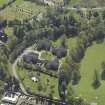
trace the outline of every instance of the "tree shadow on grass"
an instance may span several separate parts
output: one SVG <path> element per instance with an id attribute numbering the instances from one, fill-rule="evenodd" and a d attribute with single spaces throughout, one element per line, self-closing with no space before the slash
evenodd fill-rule
<path id="1" fill-rule="evenodd" d="M 94 89 L 98 89 L 99 88 L 101 84 L 100 81 L 94 81 L 92 84 L 92 85 Z"/>
<path id="2" fill-rule="evenodd" d="M 72 85 L 77 85 L 79 82 L 81 78 L 81 76 L 76 80 L 72 80 Z"/>
<path id="3" fill-rule="evenodd" d="M 104 69 L 101 75 L 101 79 L 104 80 L 105 80 L 105 71 Z"/>
<path id="4" fill-rule="evenodd" d="M 79 83 L 79 79 L 78 81 L 72 81 L 72 85 L 77 85 Z"/>
<path id="5" fill-rule="evenodd" d="M 103 43 L 104 41 L 104 39 L 99 39 L 101 40 L 96 40 L 96 43 L 99 44 Z"/>

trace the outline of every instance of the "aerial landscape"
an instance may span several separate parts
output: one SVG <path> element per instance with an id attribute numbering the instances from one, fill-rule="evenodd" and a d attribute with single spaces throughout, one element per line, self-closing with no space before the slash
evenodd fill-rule
<path id="1" fill-rule="evenodd" d="M 0 105 L 105 105 L 105 0 L 0 0 Z"/>

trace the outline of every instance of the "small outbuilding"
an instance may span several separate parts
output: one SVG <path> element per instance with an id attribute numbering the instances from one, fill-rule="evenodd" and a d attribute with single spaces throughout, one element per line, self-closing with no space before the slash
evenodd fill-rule
<path id="1" fill-rule="evenodd" d="M 31 80 L 34 82 L 38 82 L 38 79 L 36 77 L 32 77 Z"/>

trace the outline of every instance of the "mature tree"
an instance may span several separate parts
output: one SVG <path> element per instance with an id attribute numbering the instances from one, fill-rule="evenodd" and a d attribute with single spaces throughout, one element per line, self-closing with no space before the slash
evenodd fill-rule
<path id="1" fill-rule="evenodd" d="M 70 102 L 74 99 L 75 95 L 74 89 L 73 88 L 71 84 L 69 82 L 69 85 L 67 87 L 67 96 L 66 96 L 68 101 Z"/>
<path id="2" fill-rule="evenodd" d="M 14 29 L 14 33 L 19 40 L 22 40 L 25 35 L 24 28 L 25 27 L 19 26 L 21 27 L 15 26 Z"/>
<path id="3" fill-rule="evenodd" d="M 58 84 L 59 82 L 58 87 L 59 95 L 63 101 L 64 99 L 65 101 L 66 95 L 66 91 L 67 83 L 68 81 L 66 76 L 68 75 L 63 71 L 59 73 L 59 80 Z"/>
<path id="4" fill-rule="evenodd" d="M 57 56 L 59 58 L 65 57 L 67 54 L 67 49 L 63 46 L 65 45 L 61 46 L 63 45 L 60 46 L 56 48 L 52 48 L 52 51 L 53 55 Z"/>
<path id="5" fill-rule="evenodd" d="M 80 62 L 81 60 L 84 56 L 84 52 L 85 50 L 83 46 L 79 45 L 77 45 L 76 48 L 72 49 L 70 52 L 70 54 L 72 58 L 75 62 Z"/>
<path id="6" fill-rule="evenodd" d="M 65 36 L 64 34 L 61 38 L 61 45 L 65 47 L 66 49 L 67 47 L 66 41 L 67 39 L 66 34 Z"/>
<path id="7" fill-rule="evenodd" d="M 45 66 L 47 70 L 52 70 L 57 71 L 59 66 L 59 60 L 56 58 L 48 62 Z"/>
<path id="8" fill-rule="evenodd" d="M 46 39 L 41 40 L 39 41 L 37 46 L 37 50 L 50 50 L 51 46 L 52 46 L 50 41 Z"/>
<path id="9" fill-rule="evenodd" d="M 96 40 L 103 40 L 105 36 L 105 26 L 103 22 L 102 22 L 98 24 L 95 30 L 96 30 L 96 35 L 95 36 Z"/>
<path id="10" fill-rule="evenodd" d="M 72 84 L 74 85 L 78 83 L 81 77 L 80 72 L 79 70 L 75 70 L 73 73 L 72 80 Z"/>

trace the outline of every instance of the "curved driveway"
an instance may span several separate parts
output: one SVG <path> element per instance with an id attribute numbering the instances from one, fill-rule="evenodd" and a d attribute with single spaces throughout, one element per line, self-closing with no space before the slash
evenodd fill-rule
<path id="1" fill-rule="evenodd" d="M 25 49 L 23 53 L 19 56 L 17 58 L 14 62 L 12 66 L 13 75 L 15 76 L 15 77 L 19 82 L 20 87 L 23 93 L 28 95 L 28 94 L 25 88 L 24 87 L 24 86 L 21 82 L 20 78 L 18 76 L 16 71 L 17 69 L 16 70 L 17 63 L 21 61 L 22 57 L 26 54 L 30 53 L 31 52 L 40 54 L 39 55 L 39 59 L 41 56 L 41 52 L 36 51 L 32 49 L 34 47 L 32 46 L 30 47 Z"/>

